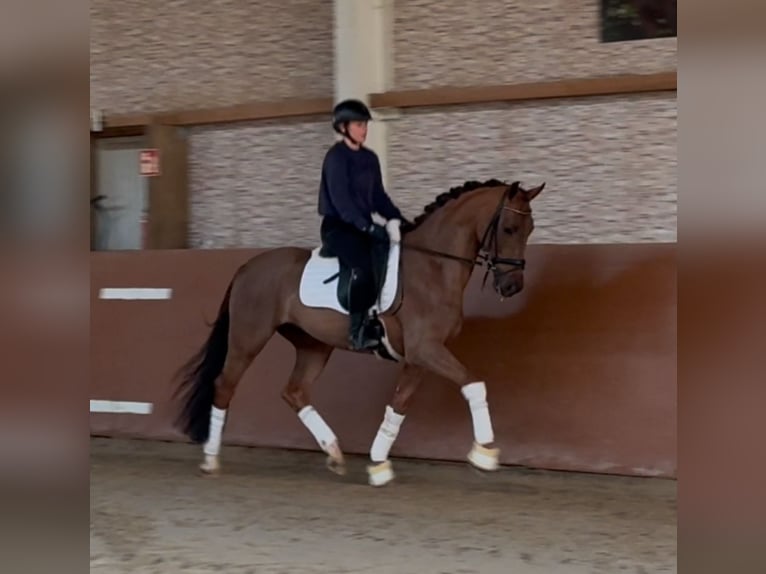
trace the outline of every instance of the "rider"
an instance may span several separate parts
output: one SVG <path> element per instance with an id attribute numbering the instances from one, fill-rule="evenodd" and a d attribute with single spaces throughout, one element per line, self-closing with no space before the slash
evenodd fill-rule
<path id="1" fill-rule="evenodd" d="M 323 218 L 320 232 L 322 241 L 341 261 L 352 269 L 352 277 L 349 289 L 351 323 L 349 337 L 352 348 L 358 350 L 375 347 L 379 342 L 368 336 L 365 328 L 368 311 L 378 296 L 373 264 L 373 248 L 376 241 L 388 242 L 389 237 L 385 228 L 373 221 L 372 214 L 376 212 L 389 222 L 400 223 L 404 220 L 401 213 L 384 189 L 379 159 L 375 152 L 363 146 L 367 135 L 367 124 L 372 119 L 368 107 L 359 100 L 349 99 L 338 103 L 333 110 L 332 127 L 344 137 L 329 149 L 324 159 L 319 190 L 318 211 Z"/>

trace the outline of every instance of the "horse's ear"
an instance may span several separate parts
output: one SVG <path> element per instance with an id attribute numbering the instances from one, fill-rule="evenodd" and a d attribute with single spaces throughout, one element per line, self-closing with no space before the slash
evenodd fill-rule
<path id="1" fill-rule="evenodd" d="M 510 198 L 514 197 L 518 192 L 520 187 L 520 182 L 518 181 L 514 181 L 509 188 L 507 192 L 507 197 Z"/>
<path id="2" fill-rule="evenodd" d="M 524 190 L 524 195 L 527 201 L 531 202 L 544 188 L 547 182 L 543 182 L 543 183 L 536 187 L 529 190 Z"/>

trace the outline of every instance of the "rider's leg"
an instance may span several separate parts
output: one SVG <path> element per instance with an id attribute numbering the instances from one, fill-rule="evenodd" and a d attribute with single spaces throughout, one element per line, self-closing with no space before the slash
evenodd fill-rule
<path id="1" fill-rule="evenodd" d="M 322 224 L 321 234 L 323 243 L 329 247 L 338 257 L 344 265 L 349 266 L 352 270 L 352 277 L 349 292 L 350 321 L 349 338 L 352 348 L 357 350 L 372 347 L 378 342 L 365 340 L 364 331 L 365 321 L 369 309 L 375 301 L 376 294 L 375 290 L 370 238 L 365 234 L 354 227 L 336 220 L 325 218 Z"/>

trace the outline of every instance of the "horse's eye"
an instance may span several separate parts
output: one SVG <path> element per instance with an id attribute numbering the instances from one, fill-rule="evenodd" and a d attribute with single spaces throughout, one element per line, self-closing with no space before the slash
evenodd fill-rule
<path id="1" fill-rule="evenodd" d="M 510 235 L 514 234 L 517 230 L 517 228 L 515 227 L 504 227 L 504 232 Z"/>

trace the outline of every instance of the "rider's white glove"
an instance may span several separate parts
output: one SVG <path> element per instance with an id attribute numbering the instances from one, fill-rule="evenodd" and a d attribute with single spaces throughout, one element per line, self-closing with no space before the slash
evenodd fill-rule
<path id="1" fill-rule="evenodd" d="M 400 230 L 401 220 L 397 219 L 391 219 L 386 223 L 385 227 L 391 241 L 394 242 L 399 242 L 401 239 L 401 234 Z"/>

